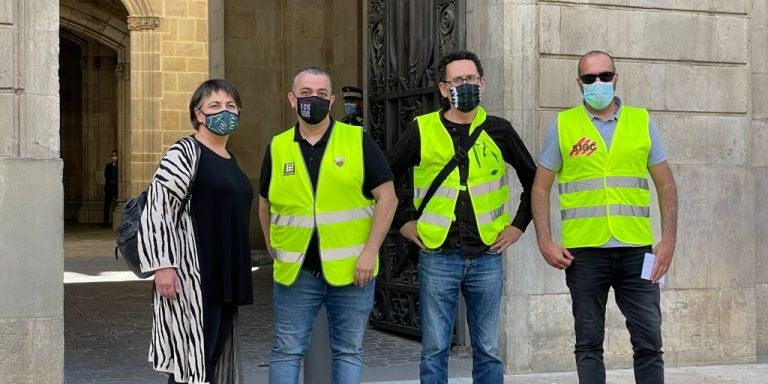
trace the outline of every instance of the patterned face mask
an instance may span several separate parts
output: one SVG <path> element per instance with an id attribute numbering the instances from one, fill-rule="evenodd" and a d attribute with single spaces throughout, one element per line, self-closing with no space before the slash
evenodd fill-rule
<path id="1" fill-rule="evenodd" d="M 330 106 L 330 100 L 325 99 L 317 96 L 310 96 L 308 97 L 297 97 L 296 109 L 298 116 L 308 124 L 313 125 L 318 124 L 324 120 L 328 114 Z"/>
<path id="2" fill-rule="evenodd" d="M 222 111 L 214 114 L 208 115 L 201 111 L 206 118 L 206 122 L 205 125 L 208 130 L 213 133 L 220 136 L 225 136 L 231 134 L 237 127 L 239 123 L 239 115 L 233 113 L 227 110 Z"/>
<path id="3" fill-rule="evenodd" d="M 475 109 L 479 104 L 481 99 L 480 86 L 479 84 L 464 83 L 450 88 L 451 98 L 451 104 L 462 112 L 469 112 Z"/>

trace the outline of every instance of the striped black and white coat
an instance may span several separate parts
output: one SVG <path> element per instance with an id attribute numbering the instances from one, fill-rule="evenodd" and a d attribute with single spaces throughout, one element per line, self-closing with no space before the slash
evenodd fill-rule
<path id="1" fill-rule="evenodd" d="M 155 370 L 172 374 L 178 383 L 205 384 L 206 370 L 211 368 L 205 366 L 203 295 L 193 222 L 188 203 L 180 216 L 178 214 L 200 157 L 200 148 L 192 136 L 183 138 L 170 147 L 161 160 L 148 189 L 146 205 L 141 216 L 141 223 L 138 235 L 140 260 L 142 271 L 150 271 L 168 267 L 175 267 L 181 288 L 176 300 L 167 299 L 154 292 L 153 325 L 149 353 L 149 359 Z M 237 318 L 233 332 L 216 369 L 217 382 L 223 384 L 240 384 L 243 377 L 239 361 L 237 342 Z"/>

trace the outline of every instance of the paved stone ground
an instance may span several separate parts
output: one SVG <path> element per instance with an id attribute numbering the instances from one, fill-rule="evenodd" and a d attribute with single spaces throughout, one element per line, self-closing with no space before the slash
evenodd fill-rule
<path id="1" fill-rule="evenodd" d="M 112 231 L 90 226 L 68 226 L 65 235 L 65 382 L 69 384 L 102 383 L 163 383 L 163 379 L 152 371 L 146 360 L 151 324 L 151 282 L 138 280 L 125 267 L 123 260 L 115 260 L 113 253 L 114 235 Z M 240 332 L 245 371 L 249 384 L 265 376 L 272 341 L 271 267 L 267 266 L 253 271 L 255 305 L 241 307 Z M 364 345 L 364 363 L 367 369 L 417 363 L 419 359 L 420 345 L 418 341 L 389 334 L 371 329 L 366 334 Z"/>
<path id="2" fill-rule="evenodd" d="M 165 383 L 165 378 L 153 372 L 146 360 L 151 323 L 151 282 L 138 280 L 127 270 L 122 260 L 115 260 L 113 254 L 114 235 L 112 231 L 90 226 L 68 226 L 65 235 L 65 384 L 143 383 L 158 384 Z M 253 271 L 255 305 L 243 307 L 241 314 L 241 345 L 243 352 L 246 383 L 265 383 L 272 335 L 271 269 L 267 267 Z M 363 383 L 417 384 L 420 343 L 416 341 L 370 329 L 366 334 Z M 768 364 L 700 367 L 668 368 L 666 374 L 667 384 L 768 384 Z M 578 380 L 573 372 L 521 375 L 509 375 L 505 377 L 505 384 L 576 384 Z M 471 384 L 471 361 L 464 356 L 451 359 L 449 368 L 450 384 Z M 607 373 L 608 384 L 634 384 L 632 370 L 612 370 Z"/>

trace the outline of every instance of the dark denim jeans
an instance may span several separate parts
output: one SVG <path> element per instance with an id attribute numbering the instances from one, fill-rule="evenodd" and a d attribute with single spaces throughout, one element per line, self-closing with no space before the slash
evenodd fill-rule
<path id="1" fill-rule="evenodd" d="M 420 372 L 421 384 L 436 384 L 447 383 L 448 360 L 458 301 L 459 292 L 464 295 L 473 356 L 473 384 L 503 384 L 503 364 L 498 352 L 498 336 L 500 312 L 500 303 L 503 287 L 503 269 L 501 255 L 489 251 L 475 258 L 464 258 L 461 248 L 457 248 L 448 252 L 421 251 L 419 261 L 420 297 L 419 310 L 422 329 L 422 346 Z"/>
<path id="2" fill-rule="evenodd" d="M 574 258 L 570 267 L 566 269 L 566 281 L 571 293 L 576 338 L 575 355 L 579 380 L 580 384 L 605 384 L 605 369 L 603 361 L 603 346 L 605 327 L 605 310 L 610 287 L 614 288 L 616 303 L 626 319 L 626 324 L 633 348 L 635 382 L 639 384 L 657 384 L 664 383 L 664 363 L 662 357 L 662 346 L 660 296 L 659 286 L 640 278 L 645 252 L 651 252 L 651 247 L 628 247 L 624 248 L 578 248 L 570 250 Z"/>

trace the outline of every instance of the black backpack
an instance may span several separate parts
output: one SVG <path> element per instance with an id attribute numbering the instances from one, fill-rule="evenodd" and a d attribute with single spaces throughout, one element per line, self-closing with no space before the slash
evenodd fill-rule
<path id="1" fill-rule="evenodd" d="M 147 191 L 145 191 L 135 198 L 127 200 L 122 209 L 121 223 L 118 229 L 115 250 L 115 258 L 118 259 L 118 251 L 122 256 L 131 271 L 138 277 L 144 279 L 152 276 L 154 271 L 146 272 L 142 272 L 140 266 L 138 246 L 138 233 L 140 225 L 140 218 L 146 204 Z M 199 163 L 199 158 L 195 163 L 195 168 L 190 181 L 187 193 L 181 203 L 180 209 L 177 215 L 177 227 L 181 219 L 182 214 L 191 198 L 191 193 L 195 180 Z M 192 139 L 197 147 L 198 154 L 200 150 L 198 142 Z"/>

